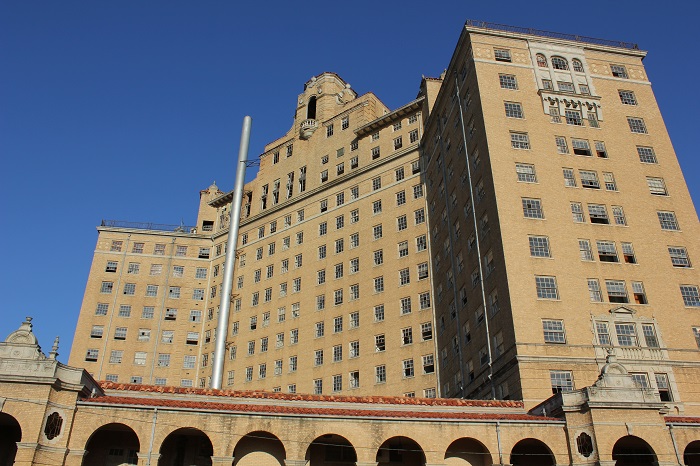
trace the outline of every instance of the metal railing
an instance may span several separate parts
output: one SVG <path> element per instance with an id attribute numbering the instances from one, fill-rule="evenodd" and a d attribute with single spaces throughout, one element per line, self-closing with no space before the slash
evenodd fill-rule
<path id="1" fill-rule="evenodd" d="M 587 37 L 578 35 L 554 32 L 522 27 L 505 25 L 501 24 L 475 20 L 467 20 L 465 26 L 481 28 L 514 33 L 525 34 L 577 42 L 587 43 L 604 46 L 616 47 L 634 50 L 639 50 L 638 44 L 629 42 L 617 41 Z"/>
<path id="2" fill-rule="evenodd" d="M 196 227 L 182 224 L 178 225 L 159 224 L 147 222 L 133 222 L 113 220 L 103 220 L 101 222 L 101 226 L 107 227 L 120 228 L 147 230 L 164 231 L 177 232 L 192 233 L 196 232 Z"/>

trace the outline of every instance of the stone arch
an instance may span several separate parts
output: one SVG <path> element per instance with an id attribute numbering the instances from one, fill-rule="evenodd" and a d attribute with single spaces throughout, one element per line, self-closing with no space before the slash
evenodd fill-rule
<path id="1" fill-rule="evenodd" d="M 473 438 L 462 437 L 453 441 L 448 447 L 445 453 L 444 459 L 447 466 L 489 466 L 493 464 L 492 456 L 483 443 Z"/>
<path id="2" fill-rule="evenodd" d="M 402 436 L 395 436 L 384 441 L 378 449 L 376 457 L 376 461 L 385 465 L 424 466 L 425 466 L 426 460 L 425 454 L 423 448 L 414 440 L 410 438 Z"/>
<path id="3" fill-rule="evenodd" d="M 12 416 L 6 413 L 0 413 L 0 466 L 9 466 L 14 464 L 17 447 L 16 443 L 22 441 L 22 430 L 18 421 Z"/>
<path id="4" fill-rule="evenodd" d="M 700 440 L 696 440 L 689 443 L 684 450 L 683 457 L 683 463 L 688 466 L 700 466 Z"/>
<path id="5" fill-rule="evenodd" d="M 98 427 L 90 436 L 85 445 L 86 454 L 83 459 L 82 466 L 90 466 L 132 464 L 136 464 L 137 460 L 137 454 L 140 450 L 140 441 L 138 436 L 132 428 L 124 424 L 118 423 L 110 423 Z"/>
<path id="6" fill-rule="evenodd" d="M 211 441 L 205 433 L 198 429 L 190 427 L 185 427 L 177 429 L 169 434 L 162 443 L 159 450 L 160 456 L 158 463 L 159 466 L 173 466 L 181 464 L 185 464 L 193 466 L 212 466 L 213 445 Z"/>
<path id="7" fill-rule="evenodd" d="M 333 434 L 324 434 L 319 436 L 311 442 L 306 452 L 305 459 L 309 462 L 309 466 L 320 466 L 329 463 L 347 464 L 354 466 L 357 461 L 357 456 L 355 448 L 349 440 L 341 435 Z"/>
<path id="8" fill-rule="evenodd" d="M 285 466 L 286 452 L 284 445 L 278 437 L 271 433 L 263 431 L 255 431 L 247 434 L 238 441 L 233 452 L 234 460 L 234 466 Z"/>
<path id="9" fill-rule="evenodd" d="M 529 438 L 518 441 L 512 448 L 510 456 L 510 463 L 514 466 L 553 466 L 556 464 L 554 456 L 550 448 L 545 443 L 540 440 L 532 438 Z"/>
<path id="10" fill-rule="evenodd" d="M 612 451 L 612 459 L 616 461 L 616 466 L 639 465 L 652 465 L 656 464 L 657 460 L 656 454 L 649 444 L 644 440 L 636 436 L 628 435 L 617 440 Z"/>
<path id="11" fill-rule="evenodd" d="M 317 99 L 315 95 L 312 95 L 309 99 L 307 105 L 307 114 L 306 118 L 309 119 L 316 119 L 317 105 Z"/>

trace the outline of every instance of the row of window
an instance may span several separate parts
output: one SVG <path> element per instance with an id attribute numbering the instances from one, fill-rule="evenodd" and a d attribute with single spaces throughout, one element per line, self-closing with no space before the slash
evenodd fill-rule
<path id="1" fill-rule="evenodd" d="M 112 240 L 110 248 L 110 252 L 122 252 L 124 245 L 124 241 L 120 240 Z M 134 242 L 132 245 L 131 253 L 136 254 L 144 254 L 145 243 L 141 242 Z M 186 257 L 188 252 L 188 246 L 180 245 L 175 245 L 175 257 Z M 210 256 L 210 248 L 204 247 L 199 247 L 197 257 L 201 259 L 208 259 Z M 159 243 L 154 244 L 153 255 L 165 255 L 165 250 L 166 244 Z"/>
<path id="2" fill-rule="evenodd" d="M 631 302 L 626 283 L 624 280 L 607 279 L 604 281 L 607 301 L 611 303 L 629 303 Z M 535 276 L 536 291 L 538 299 L 547 299 L 558 300 L 560 299 L 555 276 Z M 700 290 L 697 285 L 679 285 L 681 297 L 686 307 L 700 307 Z M 600 281 L 596 278 L 588 278 L 587 282 L 591 302 L 604 302 L 604 295 L 600 285 Z M 643 283 L 640 281 L 631 281 L 632 293 L 632 298 L 636 304 L 647 304 L 648 301 Z"/>
<path id="3" fill-rule="evenodd" d="M 127 274 L 132 275 L 136 275 L 140 274 L 141 264 L 137 262 L 128 262 Z M 181 278 L 185 276 L 185 266 L 175 265 L 172 268 L 172 277 L 177 278 Z M 162 274 L 163 270 L 163 264 L 151 264 L 149 272 L 149 276 L 157 276 Z M 116 273 L 118 268 L 119 262 L 117 261 L 108 261 L 105 268 L 105 272 L 110 273 Z M 207 279 L 207 268 L 200 267 L 196 267 L 194 278 L 197 279 Z"/>
<path id="4" fill-rule="evenodd" d="M 379 176 L 372 179 L 372 192 L 381 189 L 383 179 Z M 360 190 L 359 186 L 354 186 L 350 188 L 350 199 L 355 200 L 359 198 L 360 194 Z M 336 205 L 341 207 L 345 202 L 345 191 L 336 193 Z M 273 205 L 278 203 L 278 196 L 279 180 L 276 180 L 272 194 L 273 196 Z M 404 168 L 400 167 L 395 170 L 395 177 L 397 181 L 403 180 L 405 176 Z M 414 200 L 423 196 L 422 187 L 419 185 L 413 186 Z M 297 224 L 305 220 L 305 209 L 301 208 L 296 212 Z M 266 234 L 266 224 L 257 228 L 257 238 L 260 239 L 264 238 Z M 286 228 L 290 227 L 292 223 L 292 214 L 287 214 L 283 219 L 283 227 Z M 418 160 L 411 163 L 411 168 L 412 174 L 416 174 L 420 172 L 420 163 Z M 278 221 L 275 220 L 269 223 L 269 233 L 272 234 L 276 233 L 278 228 Z M 322 213 L 328 210 L 328 201 L 325 199 L 320 201 L 320 212 Z M 249 232 L 244 232 L 241 236 L 241 241 L 242 245 L 247 245 L 249 238 Z M 263 188 L 265 203 L 267 202 L 267 184 Z M 217 255 L 220 255 L 221 248 L 217 245 Z M 359 219 L 359 211 L 352 211 L 357 213 Z M 293 180 L 293 173 L 289 173 L 292 177 Z"/>
<path id="5" fill-rule="evenodd" d="M 657 391 L 662 402 L 669 402 L 673 401 L 673 397 L 668 378 L 668 374 L 662 373 L 652 373 L 655 386 L 652 386 L 649 382 L 650 378 L 648 373 L 629 373 L 639 388 L 647 389 L 651 388 Z M 564 392 L 569 392 L 574 390 L 573 374 L 572 371 L 550 370 L 550 379 L 553 394 Z"/>
<path id="6" fill-rule="evenodd" d="M 607 346 L 660 348 L 660 343 L 654 323 L 628 322 L 615 322 L 611 323 L 603 321 L 595 321 L 596 340 L 600 346 Z M 566 344 L 566 337 L 564 321 L 560 319 L 542 319 L 543 338 L 545 343 L 562 344 Z M 610 325 L 614 326 L 614 332 L 610 333 Z"/>
<path id="7" fill-rule="evenodd" d="M 168 298 L 175 299 L 180 299 L 182 292 L 182 288 L 178 286 L 170 286 L 168 289 Z M 110 281 L 102 281 L 100 288 L 100 292 L 104 294 L 111 294 L 114 287 L 114 282 Z M 129 296 L 135 296 L 137 285 L 134 283 L 125 283 L 123 290 L 123 294 Z M 146 286 L 145 297 L 157 297 L 159 286 L 150 284 Z M 192 296 L 192 300 L 204 300 L 205 292 L 204 288 L 194 288 Z"/>

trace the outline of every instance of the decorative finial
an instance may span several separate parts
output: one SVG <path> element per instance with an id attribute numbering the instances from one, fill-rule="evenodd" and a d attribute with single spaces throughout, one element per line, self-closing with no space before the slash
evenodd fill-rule
<path id="1" fill-rule="evenodd" d="M 56 359 L 58 355 L 59 341 L 59 336 L 56 336 L 56 337 L 53 343 L 51 351 L 49 354 L 49 358 L 52 359 Z"/>

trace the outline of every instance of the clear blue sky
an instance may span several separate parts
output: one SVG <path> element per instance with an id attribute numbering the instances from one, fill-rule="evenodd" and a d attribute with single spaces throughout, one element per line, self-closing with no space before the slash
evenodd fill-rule
<path id="1" fill-rule="evenodd" d="M 162 1 L 0 1 L 0 297 L 0 339 L 16 328 L 27 314 L 35 317 L 35 331 L 47 352 L 55 335 L 61 335 L 61 360 L 66 362 L 101 219 L 194 224 L 199 191 L 215 180 L 223 190 L 231 189 L 243 115 L 253 116 L 251 157 L 260 153 L 265 143 L 280 137 L 291 125 L 297 93 L 311 76 L 327 70 L 338 73 L 360 93 L 372 91 L 392 109 L 416 97 L 421 75 L 436 76 L 446 67 L 464 22 L 468 18 L 639 43 L 649 53 L 645 64 L 695 203 L 700 199 L 697 108 L 692 99 L 700 69 L 693 45 L 698 43 L 697 10 L 689 11 L 693 2 L 610 1 L 560 2 L 541 9 L 531 2 L 415 1 L 389 2 L 366 1 L 311 3 L 306 2 Z"/>

